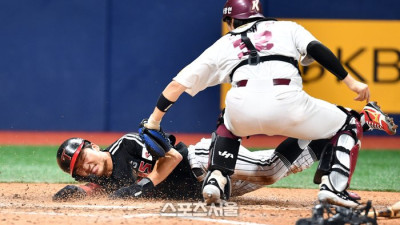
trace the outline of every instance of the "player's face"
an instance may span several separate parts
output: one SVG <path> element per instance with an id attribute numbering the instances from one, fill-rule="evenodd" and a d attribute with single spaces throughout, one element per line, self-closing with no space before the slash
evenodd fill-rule
<path id="1" fill-rule="evenodd" d="M 107 160 L 106 161 L 107 153 L 108 152 L 101 152 L 99 146 L 92 144 L 91 146 L 86 148 L 82 149 L 80 153 L 75 168 L 76 166 L 75 174 L 85 177 L 90 175 L 103 176 L 107 173 L 106 168 Z"/>

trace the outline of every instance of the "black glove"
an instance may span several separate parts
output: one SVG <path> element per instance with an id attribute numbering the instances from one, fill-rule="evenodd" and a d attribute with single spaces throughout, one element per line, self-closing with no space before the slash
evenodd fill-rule
<path id="1" fill-rule="evenodd" d="M 86 197 L 86 191 L 81 188 L 77 186 L 73 185 L 67 185 L 56 193 L 53 197 L 53 201 L 64 201 L 73 200 L 82 199 Z"/>
<path id="2" fill-rule="evenodd" d="M 109 196 L 110 199 L 129 199 L 138 198 L 145 194 L 154 188 L 154 185 L 152 181 L 148 178 L 143 178 L 142 180 L 137 183 L 130 186 L 121 188 L 116 191 Z"/>
<path id="3" fill-rule="evenodd" d="M 171 143 L 171 139 L 167 137 L 167 136 L 160 127 L 160 130 L 150 129 L 146 128 L 145 125 L 147 123 L 147 119 L 145 119 L 140 123 L 139 128 L 139 135 L 144 143 L 148 152 L 155 158 L 164 157 L 166 152 L 167 152 L 173 147 Z"/>

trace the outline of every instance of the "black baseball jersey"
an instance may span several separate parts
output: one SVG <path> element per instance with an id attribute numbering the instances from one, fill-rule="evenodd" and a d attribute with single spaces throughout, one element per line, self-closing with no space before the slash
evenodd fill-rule
<path id="1" fill-rule="evenodd" d="M 152 157 L 146 149 L 143 142 L 137 133 L 127 133 L 111 145 L 102 151 L 108 151 L 111 155 L 113 166 L 113 170 L 110 177 L 100 177 L 93 175 L 87 177 L 75 176 L 73 177 L 78 181 L 89 182 L 101 185 L 106 192 L 110 193 L 122 187 L 131 185 L 142 178 L 147 176 L 153 169 L 156 162 L 156 159 Z M 188 160 L 188 152 L 187 147 L 183 144 L 179 144 L 178 152 L 183 156 L 183 160 L 178 165 L 172 173 L 152 191 L 146 195 L 148 197 L 175 198 L 200 198 L 201 188 L 201 183 L 197 181 L 192 172 Z"/>

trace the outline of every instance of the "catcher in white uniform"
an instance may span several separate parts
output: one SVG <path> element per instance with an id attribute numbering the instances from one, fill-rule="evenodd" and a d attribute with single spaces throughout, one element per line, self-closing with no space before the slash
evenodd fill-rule
<path id="1" fill-rule="evenodd" d="M 368 102 L 370 97 L 368 85 L 355 80 L 343 67 L 334 54 L 301 25 L 288 21 L 280 21 L 264 17 L 261 11 L 261 5 L 258 0 L 228 0 L 223 9 L 223 21 L 227 23 L 230 32 L 218 40 L 178 74 L 168 85 L 161 94 L 154 110 L 143 126 L 148 129 L 160 130 L 160 123 L 165 113 L 184 91 L 193 96 L 206 88 L 223 83 L 231 83 L 232 87 L 226 95 L 226 107 L 219 118 L 217 128 L 213 135 L 210 149 L 209 172 L 203 184 L 203 197 L 207 203 L 218 203 L 229 198 L 230 176 L 233 174 L 242 137 L 258 134 L 273 135 L 281 135 L 294 138 L 287 140 L 288 149 L 303 149 L 311 140 L 330 139 L 331 143 L 326 158 L 322 158 L 314 181 L 321 184 L 318 200 L 349 207 L 358 207 L 358 203 L 349 198 L 346 191 L 354 171 L 362 138 L 363 126 L 377 127 L 393 135 L 396 131 L 396 126 L 390 118 L 386 116 L 374 102 L 368 103 L 361 114 L 356 113 L 310 96 L 302 89 L 302 80 L 298 66 L 298 60 L 304 65 L 308 65 L 315 60 L 342 81 L 351 90 L 357 94 L 355 100 Z"/>

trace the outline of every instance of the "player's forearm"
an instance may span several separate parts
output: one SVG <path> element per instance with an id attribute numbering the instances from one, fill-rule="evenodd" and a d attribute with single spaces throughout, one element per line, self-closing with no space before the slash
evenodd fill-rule
<path id="1" fill-rule="evenodd" d="M 347 72 L 341 64 L 338 58 L 332 53 L 330 49 L 329 49 L 321 43 L 317 41 L 313 41 L 307 45 L 307 54 L 308 54 L 321 65 L 341 80 L 343 80 L 348 74 Z"/>
<path id="2" fill-rule="evenodd" d="M 168 85 L 164 90 L 163 93 L 164 96 L 169 99 L 169 100 L 174 102 L 178 100 L 179 97 L 187 88 L 178 82 L 173 80 Z"/>
<path id="3" fill-rule="evenodd" d="M 177 151 L 175 149 L 171 149 L 170 151 L 166 153 L 165 157 L 160 158 L 156 163 L 155 167 L 152 172 L 148 175 L 148 177 L 153 183 L 155 187 L 157 185 L 167 178 L 170 173 L 171 175 L 171 173 L 182 160 L 183 158 L 181 154 Z"/>
<path id="4" fill-rule="evenodd" d="M 313 41 L 307 45 L 307 53 L 313 58 L 320 64 L 345 83 L 349 89 L 357 93 L 355 100 L 362 101 L 364 100 L 369 101 L 370 95 L 368 85 L 355 80 L 351 75 L 347 73 L 347 72 L 341 64 L 338 58 L 324 45 L 317 41 Z"/>
<path id="5" fill-rule="evenodd" d="M 172 102 L 176 102 L 180 96 L 187 88 L 181 84 L 176 81 L 171 81 L 162 93 L 162 94 L 166 100 Z M 151 116 L 151 118 L 155 121 L 161 121 L 166 111 L 167 110 L 168 110 L 170 106 L 166 109 L 164 107 L 160 110 L 158 106 L 156 106 Z M 160 102 L 160 99 L 157 101 Z M 156 104 L 159 105 L 159 103 Z"/>
<path id="6" fill-rule="evenodd" d="M 356 86 L 357 82 L 350 74 L 344 79 L 343 80 L 343 81 L 349 89 L 353 90 L 354 88 L 352 87 Z"/>

